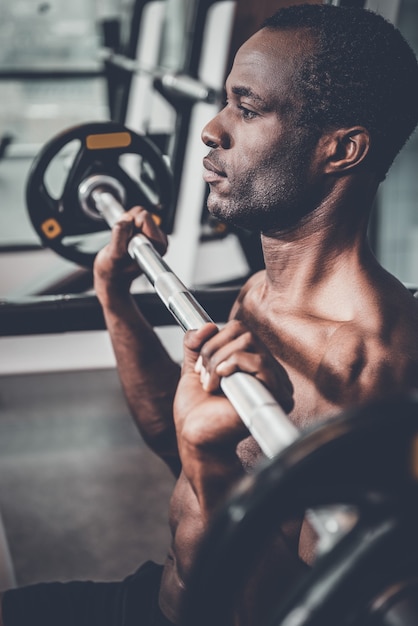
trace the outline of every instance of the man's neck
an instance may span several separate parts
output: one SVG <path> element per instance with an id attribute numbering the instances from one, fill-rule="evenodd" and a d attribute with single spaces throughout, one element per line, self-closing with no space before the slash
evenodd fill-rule
<path id="1" fill-rule="evenodd" d="M 368 268 L 376 263 L 367 240 L 368 207 L 362 203 L 371 201 L 363 196 L 361 202 L 351 206 L 335 205 L 331 198 L 303 220 L 292 230 L 262 234 L 262 241 L 266 271 L 266 287 L 285 299 L 291 309 L 309 310 L 313 313 L 326 314 L 321 304 L 337 300 L 341 303 L 340 312 L 342 318 L 349 314 L 349 297 L 346 302 L 344 296 L 347 292 L 347 284 L 360 283 L 364 278 Z"/>

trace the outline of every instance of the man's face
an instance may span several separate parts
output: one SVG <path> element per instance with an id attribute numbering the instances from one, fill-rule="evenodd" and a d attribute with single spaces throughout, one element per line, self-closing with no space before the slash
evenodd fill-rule
<path id="1" fill-rule="evenodd" d="M 246 42 L 237 53 L 233 67 L 226 83 L 226 104 L 216 117 L 207 124 L 202 133 L 202 140 L 211 149 L 204 161 L 205 170 L 204 178 L 209 185 L 208 209 L 214 215 L 225 221 L 251 230 L 268 231 L 292 227 L 302 215 L 311 210 L 312 201 L 308 183 L 314 144 L 308 133 L 295 124 L 300 105 L 292 85 L 292 78 L 298 70 L 302 56 L 311 45 L 303 31 L 280 32 L 263 29 Z"/>

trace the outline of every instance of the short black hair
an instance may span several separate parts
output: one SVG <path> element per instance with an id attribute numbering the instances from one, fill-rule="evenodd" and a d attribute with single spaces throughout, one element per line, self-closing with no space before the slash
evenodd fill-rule
<path id="1" fill-rule="evenodd" d="M 385 178 L 388 169 L 418 123 L 418 66 L 415 54 L 398 29 L 381 15 L 366 9 L 328 5 L 306 5 L 290 6 L 279 10 L 262 24 L 262 28 L 282 30 L 307 29 L 314 42 L 313 55 L 307 55 L 295 87 L 299 92 L 302 104 L 302 111 L 299 123 L 318 133 L 333 128 L 361 125 L 367 128 L 371 137 L 369 164 L 381 179 Z"/>

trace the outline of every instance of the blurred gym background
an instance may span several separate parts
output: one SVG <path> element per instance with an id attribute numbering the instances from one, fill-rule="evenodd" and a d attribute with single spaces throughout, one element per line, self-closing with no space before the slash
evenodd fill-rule
<path id="1" fill-rule="evenodd" d="M 264 18 L 281 6 L 302 3 L 265 0 L 214 1 L 206 0 L 14 0 L 0 5 L 0 312 L 12 303 L 33 302 L 63 294 L 93 295 L 90 272 L 42 247 L 26 213 L 25 189 L 31 162 L 45 142 L 69 127 L 91 121 L 115 120 L 151 137 L 169 159 L 175 176 L 175 217 L 167 261 L 188 286 L 210 288 L 239 285 L 247 275 L 261 266 L 258 245 L 247 233 L 232 232 L 210 219 L 206 212 L 201 160 L 206 150 L 200 140 L 201 127 L 218 111 L 224 78 L 235 50 L 258 26 Z M 164 466 L 147 451 L 132 425 L 121 392 L 108 337 L 103 329 L 57 333 L 47 327 L 35 334 L 1 332 L 0 343 L 0 509 L 18 584 L 41 580 L 81 578 L 110 579 L 128 575 L 143 558 L 163 559 L 167 538 L 166 513 L 172 480 Z M 369 235 L 376 254 L 384 266 L 409 286 L 418 283 L 418 180 L 416 174 L 418 137 L 416 133 L 395 163 L 378 196 Z M 369 0 L 365 2 L 336 1 L 329 4 L 359 4 L 378 11 L 397 24 L 414 49 L 418 52 L 418 3 L 414 0 Z M 175 357 L 181 358 L 181 330 L 165 326 L 157 329 Z M 135 288 L 139 293 L 148 289 L 140 280 Z M 166 76 L 178 78 L 177 82 L 163 80 Z"/>

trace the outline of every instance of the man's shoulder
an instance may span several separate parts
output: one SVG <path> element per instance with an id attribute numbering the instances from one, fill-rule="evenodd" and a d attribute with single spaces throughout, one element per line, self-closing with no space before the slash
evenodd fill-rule
<path id="1" fill-rule="evenodd" d="M 259 288 L 263 284 L 265 275 L 265 270 L 261 270 L 251 275 L 244 283 L 239 291 L 238 295 L 232 308 L 230 317 L 233 318 L 242 307 L 246 308 L 253 306 L 250 303 L 255 293 Z"/>
<path id="2" fill-rule="evenodd" d="M 251 275 L 245 282 L 242 287 L 240 291 L 240 295 L 241 297 L 247 294 L 248 292 L 257 287 L 261 284 L 264 284 L 266 274 L 266 270 L 260 270 Z"/>
<path id="3" fill-rule="evenodd" d="M 341 323 L 330 336 L 325 348 L 319 371 L 319 377 L 323 380 L 328 379 L 328 386 L 333 387 L 336 395 L 354 394 L 359 399 L 366 399 L 372 395 L 418 387 L 418 325 L 414 326 L 406 319 L 399 319 L 372 329 L 358 321 Z"/>

